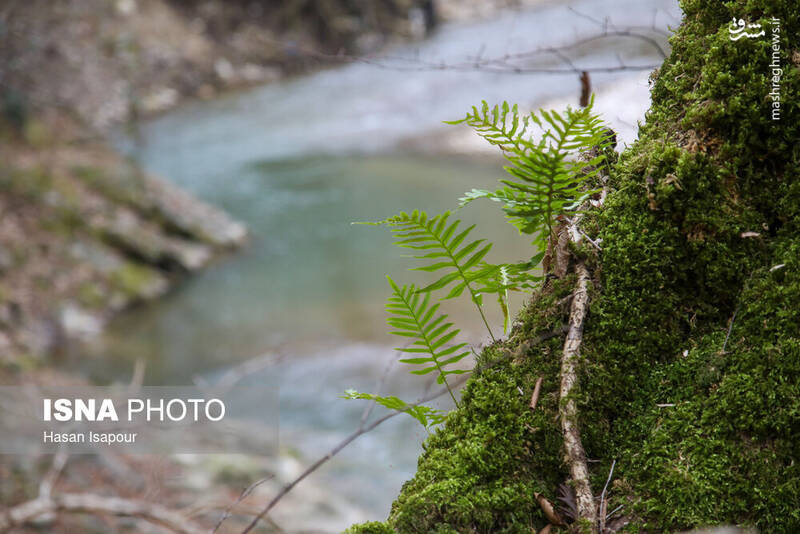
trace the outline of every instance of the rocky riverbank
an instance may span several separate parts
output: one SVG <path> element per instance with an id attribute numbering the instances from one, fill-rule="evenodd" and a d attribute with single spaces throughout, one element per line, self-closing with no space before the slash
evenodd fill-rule
<path id="1" fill-rule="evenodd" d="M 241 245 L 247 236 L 245 227 L 218 210 L 190 196 L 166 182 L 145 173 L 100 143 L 56 143 L 41 139 L 42 147 L 23 142 L 6 142 L 0 172 L 0 353 L 7 362 L 59 352 L 67 338 L 95 335 L 114 314 L 130 305 L 159 297 L 186 274 L 202 268 L 223 251 Z"/>
<path id="2" fill-rule="evenodd" d="M 421 2 L 384 0 L 355 9 L 336 1 L 260 2 L 232 1 L 135 0 L 43 1 L 11 1 L 0 8 L 0 263 L 0 356 L 15 367 L 61 350 L 66 338 L 95 335 L 114 314 L 134 304 L 159 297 L 186 274 L 204 267 L 218 254 L 245 242 L 246 228 L 220 211 L 136 167 L 107 146 L 103 137 L 110 127 L 166 110 L 187 98 L 210 98 L 224 90 L 273 81 L 320 65 L 303 51 L 313 49 L 354 54 L 376 49 L 393 37 L 410 38 L 424 34 L 417 21 Z"/>

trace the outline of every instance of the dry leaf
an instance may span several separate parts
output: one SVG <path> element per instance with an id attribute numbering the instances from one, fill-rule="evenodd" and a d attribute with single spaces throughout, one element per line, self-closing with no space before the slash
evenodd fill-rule
<path id="1" fill-rule="evenodd" d="M 553 524 L 558 526 L 562 526 L 565 524 L 563 520 L 560 516 L 555 510 L 552 504 L 547 498 L 542 495 L 538 493 L 533 493 L 547 519 Z"/>

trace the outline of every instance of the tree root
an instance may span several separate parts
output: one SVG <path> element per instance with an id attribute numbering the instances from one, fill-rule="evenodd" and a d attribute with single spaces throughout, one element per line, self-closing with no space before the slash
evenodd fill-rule
<path id="1" fill-rule="evenodd" d="M 578 513 L 578 520 L 588 520 L 596 531 L 597 509 L 590 484 L 585 452 L 581 441 L 577 418 L 577 405 L 573 395 L 577 384 L 577 371 L 585 319 L 588 311 L 588 284 L 590 277 L 588 270 L 582 261 L 578 261 L 575 266 L 577 277 L 570 313 L 569 328 L 562 353 L 559 415 L 564 439 L 565 459 L 569 469 L 576 497 L 576 505 Z"/>
<path id="2" fill-rule="evenodd" d="M 580 360 L 580 351 L 585 323 L 589 307 L 589 297 L 588 290 L 591 275 L 584 261 L 574 257 L 569 248 L 569 244 L 580 245 L 585 235 L 578 226 L 583 215 L 579 213 L 561 226 L 556 233 L 557 241 L 555 246 L 554 273 L 561 278 L 566 275 L 570 261 L 574 259 L 574 270 L 577 279 L 572 293 L 567 334 L 562 353 L 560 375 L 561 380 L 560 389 L 559 417 L 564 441 L 565 461 L 569 469 L 572 487 L 575 495 L 577 516 L 575 520 L 585 526 L 591 524 L 591 532 L 595 533 L 599 531 L 598 508 L 591 488 L 585 451 L 582 444 L 578 422 L 578 411 L 575 397 L 578 379 L 577 373 Z M 593 206 L 598 207 L 604 203 L 608 190 L 604 187 L 599 199 L 589 201 Z"/>

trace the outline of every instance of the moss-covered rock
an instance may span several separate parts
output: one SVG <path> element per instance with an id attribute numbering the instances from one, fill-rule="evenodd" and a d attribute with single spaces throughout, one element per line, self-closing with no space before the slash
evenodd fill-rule
<path id="1" fill-rule="evenodd" d="M 652 106 L 638 141 L 613 165 L 610 194 L 603 208 L 589 215 L 584 226 L 593 237 L 602 238 L 603 248 L 594 271 L 597 284 L 582 348 L 580 425 L 596 494 L 600 494 L 613 460 L 617 462 L 609 492 L 609 511 L 621 505 L 630 531 L 669 531 L 722 523 L 754 526 L 765 532 L 800 532 L 800 272 L 800 74 L 792 37 L 800 35 L 800 14 L 791 0 L 746 0 L 723 2 L 683 1 L 685 18 L 672 40 L 672 53 L 653 77 Z M 510 340 L 484 350 L 482 363 L 509 353 L 516 355 L 474 375 L 464 390 L 462 405 L 426 443 L 416 476 L 405 485 L 386 524 L 353 532 L 530 532 L 547 524 L 533 494 L 538 491 L 554 502 L 557 486 L 568 479 L 562 460 L 556 394 L 562 338 L 533 343 L 566 319 L 560 300 L 570 283 L 538 293 L 523 313 Z M 761 24 L 767 34 L 761 38 L 730 40 L 729 27 L 733 17 Z M 780 121 L 772 117 L 773 42 L 782 67 Z M 526 404 L 538 376 L 544 377 L 543 395 L 534 414 Z"/>

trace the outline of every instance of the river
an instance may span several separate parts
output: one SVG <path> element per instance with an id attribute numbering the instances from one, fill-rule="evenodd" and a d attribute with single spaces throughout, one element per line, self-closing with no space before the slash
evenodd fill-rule
<path id="1" fill-rule="evenodd" d="M 78 365 L 99 382 L 127 379 L 136 358 L 146 359 L 146 384 L 187 384 L 198 375 L 206 378 L 262 353 L 282 354 L 283 360 L 247 379 L 280 389 L 281 444 L 305 463 L 322 453 L 358 425 L 362 404 L 336 398 L 349 386 L 372 392 L 398 343 L 387 334 L 383 304 L 389 292 L 385 273 L 406 284 L 420 279 L 406 268 L 415 265 L 392 245 L 386 229 L 352 225 L 420 207 L 434 213 L 456 207 L 459 195 L 474 187 L 491 187 L 502 174 L 499 158 L 439 153 L 456 127 L 441 125 L 443 120 L 458 118 L 481 100 L 518 102 L 525 107 L 576 102 L 579 89 L 577 76 L 500 74 L 477 71 L 415 70 L 416 61 L 385 60 L 384 68 L 358 62 L 206 102 L 192 102 L 139 126 L 138 141 L 118 132 L 113 141 L 146 169 L 167 178 L 247 223 L 252 236 L 247 248 L 219 261 L 156 303 L 122 314 L 99 339 L 84 347 Z M 312 482 L 331 489 L 350 504 L 350 512 L 319 517 L 334 532 L 351 520 L 384 519 L 402 482 L 412 475 L 425 431 L 409 418 L 400 417 L 360 439 L 316 475 Z M 429 40 L 393 49 L 390 56 L 454 63 L 481 54 L 484 58 L 560 44 L 600 31 L 597 24 L 568 10 L 565 3 L 544 3 L 535 9 L 505 13 L 489 21 L 441 27 Z M 614 72 L 593 75 L 599 106 L 625 142 L 632 140 L 647 105 L 646 73 Z M 610 0 L 601 4 L 585 0 L 568 4 L 598 19 L 609 16 L 616 25 L 676 25 L 679 12 L 675 2 L 664 0 Z M 495 242 L 489 261 L 510 261 L 530 257 L 529 240 L 517 235 L 494 205 L 475 203 L 457 213 L 459 218 L 479 225 L 475 234 Z M 658 64 L 661 57 L 646 43 L 613 40 L 579 49 L 572 58 L 578 66 Z M 478 345 L 488 338 L 468 300 L 445 304 L 469 339 Z M 407 374 L 398 363 L 389 374 L 384 390 L 412 400 L 425 388 L 425 381 Z M 489 319 L 499 333 L 500 315 L 493 309 Z"/>

